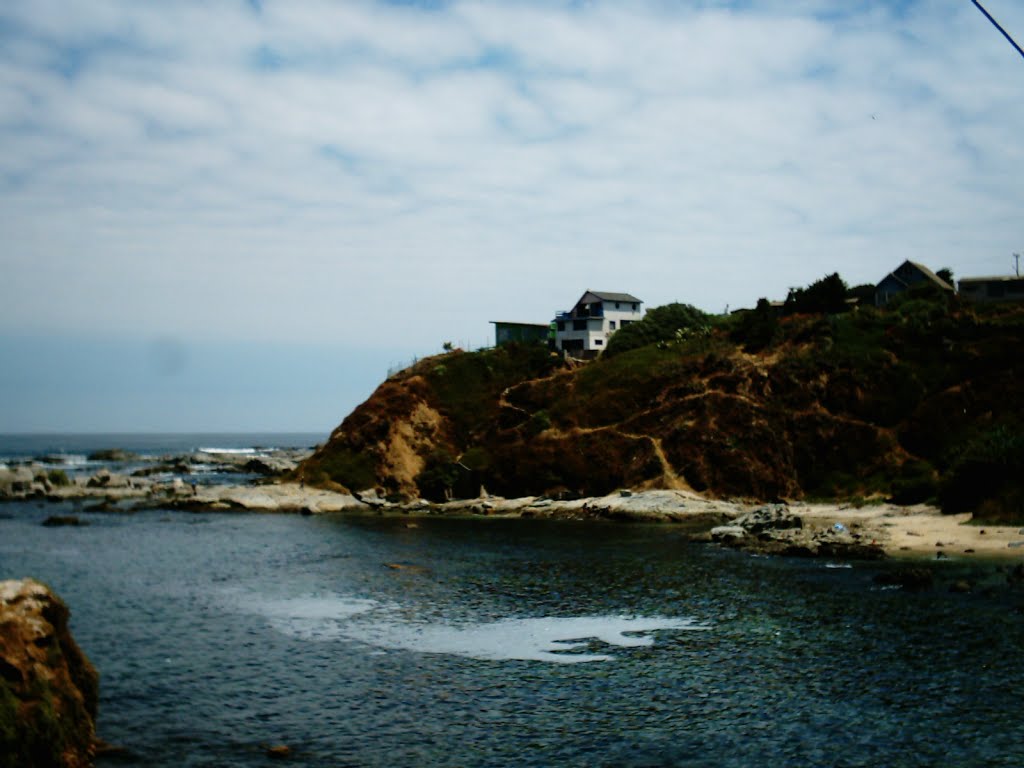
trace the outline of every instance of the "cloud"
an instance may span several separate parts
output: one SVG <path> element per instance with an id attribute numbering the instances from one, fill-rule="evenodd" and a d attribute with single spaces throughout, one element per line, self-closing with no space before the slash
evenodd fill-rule
<path id="1" fill-rule="evenodd" d="M 823 2 L 615 3 L 456 2 L 429 4 L 302 2 L 136 4 L 121 0 L 81 4 L 49 0 L 0 9 L 0 225 L 7 241 L 0 255 L 0 324 L 11 332 L 133 329 L 150 336 L 315 340 L 427 350 L 450 338 L 486 341 L 491 318 L 544 321 L 587 288 L 631 291 L 652 305 L 682 299 L 715 311 L 756 301 L 837 270 L 853 282 L 875 281 L 905 257 L 967 273 L 1000 271 L 1019 242 L 1024 154 L 1017 134 L 1024 117 L 1024 63 L 968 3 L 866 2 L 842 7 Z M 1009 29 L 1024 37 L 1024 11 L 1003 0 L 986 6 Z"/>

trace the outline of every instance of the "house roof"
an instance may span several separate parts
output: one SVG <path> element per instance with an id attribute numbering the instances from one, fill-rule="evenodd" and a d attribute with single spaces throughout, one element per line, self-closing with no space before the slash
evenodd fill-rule
<path id="1" fill-rule="evenodd" d="M 635 303 L 643 303 L 640 299 L 627 293 L 621 293 L 597 291 L 587 290 L 584 295 L 591 294 L 604 301 Z"/>
<path id="2" fill-rule="evenodd" d="M 942 289 L 952 291 L 956 290 L 951 285 L 934 273 L 931 269 L 924 265 L 917 262 L 906 260 L 900 267 L 904 264 L 909 264 L 922 273 L 927 279 L 935 284 Z M 898 266 L 897 269 L 889 273 L 886 277 L 890 277 L 894 279 L 905 286 L 909 285 L 895 274 L 899 269 Z"/>
<path id="3" fill-rule="evenodd" d="M 960 283 L 972 283 L 997 282 L 1021 280 L 1021 277 L 1014 275 L 999 275 L 997 276 L 992 276 L 970 277 L 962 278 L 957 281 Z"/>
<path id="4" fill-rule="evenodd" d="M 489 321 L 490 323 L 500 325 L 526 327 L 532 327 L 549 329 L 550 324 L 546 323 L 533 323 L 514 321 Z"/>

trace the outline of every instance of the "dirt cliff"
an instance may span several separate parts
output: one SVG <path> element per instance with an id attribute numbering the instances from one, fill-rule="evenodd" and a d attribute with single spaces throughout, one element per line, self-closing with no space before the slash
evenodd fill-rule
<path id="1" fill-rule="evenodd" d="M 511 346 L 471 353 L 455 352 L 427 359 L 387 380 L 333 432 L 329 441 L 299 468 L 299 476 L 310 483 L 434 499 L 475 496 L 482 490 L 505 496 L 556 494 L 602 495 L 618 488 L 688 488 L 711 495 L 760 499 L 816 497 L 887 497 L 907 504 L 941 497 L 953 512 L 975 506 L 996 515 L 1020 513 L 1021 489 L 1005 481 L 1006 467 L 1020 461 L 1021 407 L 1017 401 L 1024 364 L 1017 352 L 1024 341 L 1024 310 L 1014 307 L 974 308 L 945 297 L 913 296 L 884 311 L 869 307 L 839 315 L 778 315 L 759 313 L 710 319 L 705 329 L 572 367 L 542 348 Z"/>

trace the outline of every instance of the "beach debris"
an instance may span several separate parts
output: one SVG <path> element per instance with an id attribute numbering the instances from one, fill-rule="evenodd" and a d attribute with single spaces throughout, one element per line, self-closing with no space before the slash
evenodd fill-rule
<path id="1" fill-rule="evenodd" d="M 848 530 L 844 524 L 840 522 L 835 522 L 832 527 L 833 530 L 838 533 L 846 533 Z"/>

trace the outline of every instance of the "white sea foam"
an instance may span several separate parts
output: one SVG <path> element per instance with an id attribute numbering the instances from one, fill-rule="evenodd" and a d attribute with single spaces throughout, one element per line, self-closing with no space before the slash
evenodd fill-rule
<path id="1" fill-rule="evenodd" d="M 211 454 L 224 454 L 247 455 L 254 455 L 260 453 L 260 450 L 255 448 L 231 448 L 209 447 L 200 447 L 197 452 Z"/>
<path id="2" fill-rule="evenodd" d="M 544 617 L 502 620 L 468 625 L 387 623 L 348 627 L 344 630 L 348 637 L 380 647 L 418 652 L 456 655 L 485 660 L 525 660 L 567 663 L 607 661 L 613 658 L 610 653 L 596 652 L 595 643 L 623 647 L 639 647 L 652 646 L 655 640 L 648 633 L 660 630 L 697 630 L 706 628 L 689 619 L 658 617 L 634 618 L 615 616 L 586 616 L 582 617 Z"/>
<path id="3" fill-rule="evenodd" d="M 471 623 L 421 622 L 398 619 L 395 615 L 399 609 L 371 600 L 335 596 L 272 600 L 241 599 L 239 608 L 253 610 L 266 618 L 277 631 L 306 640 L 328 641 L 343 640 L 355 641 L 380 649 L 454 655 L 486 660 L 529 660 L 562 663 L 608 661 L 614 657 L 598 645 L 627 648 L 652 646 L 656 640 L 650 633 L 663 630 L 701 630 L 709 628 L 689 618 L 601 616 L 523 618 Z"/>

